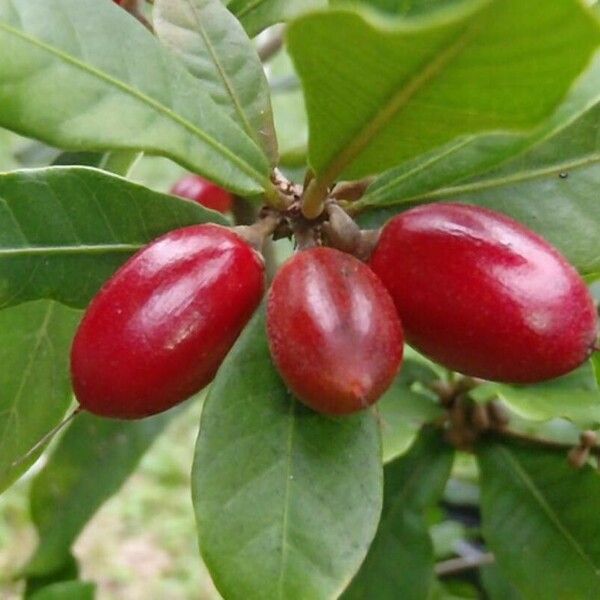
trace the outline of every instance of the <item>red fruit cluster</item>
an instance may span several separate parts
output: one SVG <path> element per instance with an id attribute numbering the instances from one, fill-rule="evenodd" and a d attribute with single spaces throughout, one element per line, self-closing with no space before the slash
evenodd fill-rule
<path id="1" fill-rule="evenodd" d="M 542 238 L 505 216 L 478 207 L 440 203 L 412 209 L 392 219 L 384 228 L 367 265 L 350 254 L 328 247 L 315 247 L 298 252 L 277 272 L 267 299 L 267 333 L 273 360 L 289 390 L 310 408 L 329 415 L 347 414 L 369 407 L 386 391 L 399 370 L 403 352 L 403 327 L 409 344 L 444 366 L 467 375 L 506 382 L 529 383 L 552 378 L 574 369 L 590 355 L 597 335 L 597 312 L 584 282 L 564 258 Z M 74 388 L 81 407 L 95 414 L 120 418 L 137 418 L 164 411 L 207 385 L 262 298 L 265 273 L 261 257 L 236 231 L 214 225 L 200 225 L 169 232 L 132 257 L 103 288 L 89 307 L 73 342 L 71 364 Z"/>
<path id="2" fill-rule="evenodd" d="M 205 179 L 198 175 L 193 174 L 184 177 L 175 183 L 171 190 L 171 194 L 197 202 L 207 208 L 223 213 L 231 211 L 233 199 L 229 192 L 210 181 Z"/>

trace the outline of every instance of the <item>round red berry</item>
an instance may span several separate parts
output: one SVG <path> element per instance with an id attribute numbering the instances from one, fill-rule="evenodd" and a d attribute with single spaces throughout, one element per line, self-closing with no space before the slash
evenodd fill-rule
<path id="1" fill-rule="evenodd" d="M 297 253 L 277 273 L 268 297 L 267 320 L 269 344 L 274 361 L 284 381 L 297 398 L 318 412 L 334 415 L 351 413 L 367 407 L 375 402 L 391 384 L 400 366 L 403 352 L 402 329 L 391 299 L 381 282 L 365 264 L 352 256 L 330 248 L 315 248 Z"/>
<path id="2" fill-rule="evenodd" d="M 210 209 L 225 213 L 231 210 L 233 201 L 230 193 L 217 185 L 197 175 L 189 175 L 179 180 L 171 189 L 171 194 L 192 200 Z"/>

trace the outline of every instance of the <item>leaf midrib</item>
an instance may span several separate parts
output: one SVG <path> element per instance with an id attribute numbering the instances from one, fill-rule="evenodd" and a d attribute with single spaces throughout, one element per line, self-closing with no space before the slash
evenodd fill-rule
<path id="1" fill-rule="evenodd" d="M 0 29 L 37 47 L 53 55 L 89 75 L 93 75 L 110 85 L 146 104 L 158 113 L 168 118 L 202 140 L 239 168 L 262 187 L 264 183 L 264 177 L 250 165 L 241 159 L 234 153 L 189 121 L 180 116 L 168 107 L 147 95 L 91 65 L 85 63 L 61 50 L 9 25 L 5 22 L 0 22 Z"/>
<path id="2" fill-rule="evenodd" d="M 445 187 L 426 194 L 405 199 L 405 201 L 416 200 L 422 198 L 436 198 L 442 196 L 463 194 L 492 189 L 518 183 L 544 178 L 551 175 L 565 171 L 573 170 L 590 166 L 600 161 L 600 153 L 585 156 L 582 158 L 537 169 L 533 169 L 528 171 L 522 171 L 501 177 L 482 180 L 468 184 Z"/>
<path id="3" fill-rule="evenodd" d="M 598 107 L 600 100 L 600 95 L 591 99 L 578 111 L 565 120 L 543 132 L 540 136 L 530 140 L 516 154 L 512 154 L 485 171 L 495 170 L 499 168 L 520 156 L 534 152 L 565 132 L 578 121 L 586 117 L 588 113 Z M 496 187 L 501 187 L 508 178 L 515 177 L 515 181 L 524 181 L 530 178 L 535 179 L 536 173 L 542 169 L 533 169 L 529 171 L 522 171 L 501 177 L 487 177 L 485 172 L 480 174 L 480 179 L 471 183 L 460 185 L 448 185 L 433 190 L 402 198 L 402 203 L 418 200 L 424 198 L 442 196 L 459 193 L 463 190 L 474 191 Z M 459 140 L 445 152 L 441 153 L 405 172 L 375 190 L 372 195 L 366 194 L 362 200 L 356 203 L 356 208 L 371 206 L 391 206 L 389 203 L 378 204 L 376 200 L 390 189 L 424 170 L 429 166 L 469 145 L 478 141 L 479 136 L 472 136 L 464 140 Z M 563 165 L 554 165 L 553 170 L 560 171 L 570 167 L 570 162 Z M 600 154 L 592 154 L 585 157 L 597 157 L 591 162 L 600 161 Z M 529 178 L 527 173 L 531 173 Z M 546 169 L 551 170 L 550 166 Z"/>
<path id="4" fill-rule="evenodd" d="M 27 364 L 17 390 L 12 401 L 9 409 L 10 415 L 4 426 L 0 441 L 7 441 L 6 432 L 11 421 L 12 415 L 16 415 L 16 408 L 20 402 L 27 381 L 29 380 L 35 359 L 41 347 L 43 341 L 46 337 L 49 323 L 55 308 L 55 302 L 50 302 L 36 335 L 34 344 L 28 359 Z M 6 466 L 0 473 L 3 476 L 10 472 L 12 466 L 12 463 Z M 0 443 L 0 447 L 5 444 Z"/>
<path id="5" fill-rule="evenodd" d="M 249 2 L 243 9 L 235 13 L 237 18 L 241 20 L 245 15 L 251 12 L 257 8 L 266 1 L 264 0 L 254 0 L 253 2 Z"/>
<path id="6" fill-rule="evenodd" d="M 108 253 L 133 253 L 142 248 L 145 244 L 114 244 L 50 246 L 14 247 L 0 247 L 0 259 L 24 256 L 67 255 L 92 255 Z"/>
<path id="7" fill-rule="evenodd" d="M 572 536 L 568 529 L 564 526 L 559 517 L 538 489 L 535 483 L 529 476 L 512 454 L 504 447 L 495 448 L 503 455 L 506 462 L 512 469 L 514 474 L 522 483 L 531 496 L 548 518 L 550 522 L 562 537 L 571 545 L 575 552 L 592 571 L 595 578 L 600 579 L 598 569 L 591 558 L 587 554 L 576 539 Z"/>
<path id="8" fill-rule="evenodd" d="M 234 108 L 240 119 L 246 132 L 256 141 L 255 132 L 243 109 L 242 104 L 236 93 L 235 86 L 233 86 L 225 69 L 221 63 L 210 38 L 202 22 L 195 0 L 188 0 L 190 6 L 192 10 L 197 26 L 196 30 L 203 39 L 213 62 L 222 81 L 227 93 L 231 98 Z M 228 11 L 224 7 L 223 10 Z"/>
<path id="9" fill-rule="evenodd" d="M 439 74 L 465 47 L 470 40 L 481 28 L 485 11 L 481 11 L 466 27 L 426 64 L 422 65 L 420 72 L 412 77 L 398 91 L 394 93 L 386 104 L 377 111 L 344 149 L 336 157 L 318 177 L 319 188 L 325 188 L 332 184 L 347 166 L 351 164 L 364 150 L 384 127 L 407 106 L 411 99 Z"/>
<path id="10" fill-rule="evenodd" d="M 288 548 L 288 543 L 287 539 L 288 535 L 289 508 L 291 481 L 292 459 L 293 439 L 295 420 L 294 415 L 296 401 L 290 397 L 290 406 L 288 415 L 289 421 L 287 436 L 286 450 L 287 450 L 286 456 L 285 485 L 282 521 L 281 546 L 282 550 L 280 571 L 278 581 L 278 596 L 281 600 L 285 599 L 284 590 L 285 574 L 287 566 Z"/>

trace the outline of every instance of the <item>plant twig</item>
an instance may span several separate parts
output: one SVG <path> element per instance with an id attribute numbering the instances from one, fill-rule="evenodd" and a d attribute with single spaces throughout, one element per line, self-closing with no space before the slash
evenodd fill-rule
<path id="1" fill-rule="evenodd" d="M 489 552 L 483 552 L 478 555 L 466 557 L 462 557 L 451 559 L 437 563 L 435 567 L 435 574 L 441 577 L 450 576 L 483 566 L 493 564 L 495 561 L 494 555 Z"/>
<path id="2" fill-rule="evenodd" d="M 489 430 L 490 434 L 502 437 L 513 439 L 527 444 L 545 447 L 551 449 L 563 451 L 577 447 L 577 444 L 557 441 L 520 432 L 511 429 L 507 427 L 494 427 Z M 588 446 L 589 453 L 600 458 L 600 445 Z"/>
<path id="3" fill-rule="evenodd" d="M 257 52 L 261 61 L 266 62 L 281 50 L 283 46 L 283 39 L 285 31 L 285 25 L 274 25 L 269 31 L 265 33 L 265 39 L 258 45 Z"/>

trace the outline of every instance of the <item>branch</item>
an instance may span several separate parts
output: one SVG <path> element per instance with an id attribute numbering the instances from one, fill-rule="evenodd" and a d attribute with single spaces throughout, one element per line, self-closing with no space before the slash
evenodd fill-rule
<path id="1" fill-rule="evenodd" d="M 580 450 L 600 458 L 600 446 L 594 441 L 586 439 L 588 435 L 594 432 L 582 432 L 579 445 L 573 443 L 563 442 L 536 436 L 510 429 L 506 426 L 502 427 L 494 427 L 489 430 L 489 434 L 512 439 L 531 445 L 545 447 L 550 449 L 562 451 L 571 450 Z"/>
<path id="2" fill-rule="evenodd" d="M 269 31 L 265 33 L 265 40 L 258 45 L 257 50 L 260 59 L 263 63 L 269 60 L 283 48 L 283 39 L 285 31 L 285 26 L 281 25 L 277 25 L 272 27 Z"/>
<path id="3" fill-rule="evenodd" d="M 435 574 L 441 577 L 450 576 L 483 566 L 493 564 L 495 561 L 494 555 L 488 551 L 474 556 L 451 559 L 437 563 L 435 566 Z"/>

